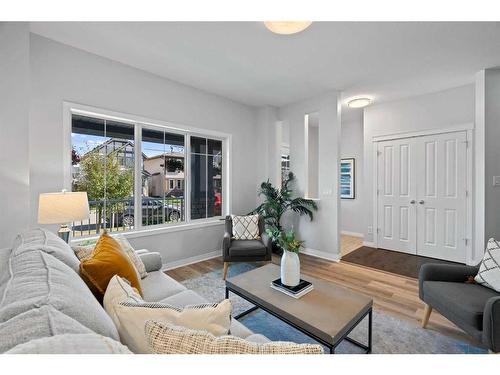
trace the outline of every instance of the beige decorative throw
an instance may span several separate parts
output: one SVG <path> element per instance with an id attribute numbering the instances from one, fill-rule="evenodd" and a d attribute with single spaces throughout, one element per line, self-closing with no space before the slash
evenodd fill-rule
<path id="1" fill-rule="evenodd" d="M 231 215 L 232 223 L 232 235 L 234 239 L 239 240 L 251 240 L 260 239 L 258 223 L 259 219 L 259 215 L 251 215 L 243 216 Z"/>
<path id="2" fill-rule="evenodd" d="M 156 302 L 144 302 L 135 289 L 118 276 L 114 276 L 109 283 L 105 294 L 103 303 L 106 311 L 111 317 L 115 324 L 120 336 L 121 342 L 126 345 L 135 353 L 151 353 L 145 334 L 145 324 L 147 320 L 159 320 L 196 329 L 208 330 L 213 334 L 219 336 L 228 334 L 231 322 L 231 304 L 229 300 L 225 300 L 217 304 L 206 304 L 186 306 L 182 309 L 167 304 Z"/>
<path id="3" fill-rule="evenodd" d="M 288 342 L 272 342 L 263 344 L 250 342 L 234 336 L 226 336 L 216 337 L 208 332 L 204 331 L 199 331 L 173 325 L 165 322 L 149 320 L 146 324 L 145 328 L 147 339 L 153 353 L 158 354 L 323 354 L 323 349 L 320 345 L 308 344 L 299 344 Z"/>

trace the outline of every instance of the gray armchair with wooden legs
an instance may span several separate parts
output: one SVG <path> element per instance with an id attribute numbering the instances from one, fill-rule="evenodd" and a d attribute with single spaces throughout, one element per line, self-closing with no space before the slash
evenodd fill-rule
<path id="1" fill-rule="evenodd" d="M 433 308 L 466 332 L 475 338 L 480 345 L 496 353 L 500 352 L 500 293 L 475 283 L 466 283 L 469 276 L 476 276 L 480 267 L 474 266 L 441 264 L 424 264 L 421 268 L 419 274 L 419 296 L 426 304 L 421 327 L 426 327 Z"/>
<path id="2" fill-rule="evenodd" d="M 232 226 L 232 221 L 231 216 L 226 216 L 225 221 L 225 230 L 222 247 L 222 253 L 224 264 L 223 279 L 226 279 L 230 263 L 237 262 L 246 262 L 271 261 L 272 257 L 272 242 L 268 235 L 266 234 L 264 220 L 259 216 L 259 230 L 260 240 L 239 240 L 233 239 Z"/>

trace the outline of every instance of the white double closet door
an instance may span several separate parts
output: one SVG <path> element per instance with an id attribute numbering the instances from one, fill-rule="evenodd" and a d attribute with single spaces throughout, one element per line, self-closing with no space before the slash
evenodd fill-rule
<path id="1" fill-rule="evenodd" d="M 378 247 L 413 254 L 465 263 L 466 246 L 467 154 L 466 131 L 382 141 L 377 142 L 377 239 Z"/>

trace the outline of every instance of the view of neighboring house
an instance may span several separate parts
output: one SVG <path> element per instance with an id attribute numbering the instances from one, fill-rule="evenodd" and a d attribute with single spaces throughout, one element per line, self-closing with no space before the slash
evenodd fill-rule
<path id="1" fill-rule="evenodd" d="M 142 153 L 143 166 L 142 171 L 142 175 L 143 195 L 150 197 L 160 197 L 164 195 L 175 196 L 184 196 L 184 154 L 179 152 L 169 152 L 149 157 Z M 112 138 L 99 145 L 82 155 L 77 157 L 72 166 L 72 175 L 74 184 L 79 179 L 80 169 L 80 161 L 84 160 L 86 156 L 93 152 L 97 152 L 103 155 L 108 155 L 115 152 L 119 165 L 123 168 L 134 169 L 134 145 L 130 140 L 117 138 Z M 173 163 L 174 169 L 169 168 L 169 160 L 175 160 L 179 163 Z"/>
<path id="2" fill-rule="evenodd" d="M 170 152 L 150 157 L 145 157 L 143 160 L 143 169 L 149 174 L 148 193 L 149 196 L 161 196 L 164 194 L 175 196 L 183 195 L 184 189 L 184 154 L 179 152 Z M 173 163 L 169 164 L 170 159 L 179 163 Z"/>

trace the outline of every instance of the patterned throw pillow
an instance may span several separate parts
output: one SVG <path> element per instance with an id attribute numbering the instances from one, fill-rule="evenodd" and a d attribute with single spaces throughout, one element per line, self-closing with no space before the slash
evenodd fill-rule
<path id="1" fill-rule="evenodd" d="M 237 240 L 249 240 L 260 239 L 258 223 L 259 219 L 259 215 L 253 215 L 241 216 L 231 215 L 233 232 L 233 238 Z"/>
<path id="2" fill-rule="evenodd" d="M 131 245 L 127 239 L 122 235 L 114 236 L 115 240 L 119 243 L 122 249 L 127 255 L 132 262 L 138 273 L 143 280 L 147 275 L 146 269 L 144 264 Z"/>
<path id="3" fill-rule="evenodd" d="M 90 245 L 87 245 L 83 246 L 77 245 L 72 247 L 73 250 L 78 259 L 79 259 L 81 263 L 82 261 L 90 258 L 95 247 L 95 244 Z"/>
<path id="4" fill-rule="evenodd" d="M 479 271 L 474 280 L 479 284 L 492 289 L 500 293 L 500 245 L 493 237 L 488 241 L 486 250 L 484 256 L 480 265 Z"/>
<path id="5" fill-rule="evenodd" d="M 216 337 L 208 332 L 204 331 L 198 331 L 182 327 L 176 326 L 163 322 L 150 320 L 146 322 L 146 335 L 150 346 L 153 353 L 158 354 L 323 354 L 323 349 L 320 345 L 308 344 L 299 344 L 288 342 L 280 342 L 258 343 L 250 342 L 238 337 L 232 336 L 226 336 Z"/>
<path id="6" fill-rule="evenodd" d="M 145 334 L 145 323 L 149 320 L 159 320 L 169 322 L 176 325 L 180 325 L 194 329 L 201 329 L 206 330 L 217 336 L 228 334 L 231 323 L 231 304 L 229 300 L 225 300 L 217 304 L 206 304 L 186 306 L 182 309 L 161 302 L 145 302 L 131 286 L 119 277 L 115 276 L 110 281 L 104 297 L 104 308 L 114 321 L 119 333 L 121 342 L 128 346 L 134 353 L 151 353 Z"/>

